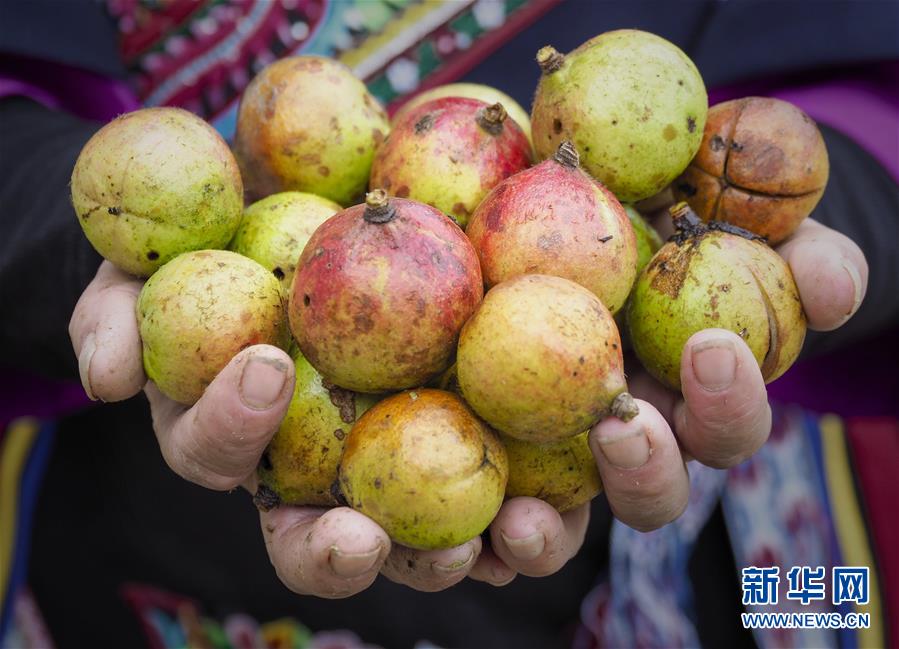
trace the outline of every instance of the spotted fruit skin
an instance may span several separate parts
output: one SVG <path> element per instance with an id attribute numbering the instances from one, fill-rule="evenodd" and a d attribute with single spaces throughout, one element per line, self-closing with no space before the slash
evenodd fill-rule
<path id="1" fill-rule="evenodd" d="M 563 140 L 572 140 L 582 156 L 581 164 L 588 173 L 605 185 L 623 202 L 634 202 L 658 193 L 685 169 L 699 147 L 707 114 L 707 96 L 703 82 L 694 64 L 679 48 L 658 36 L 638 30 L 617 30 L 604 33 L 586 42 L 566 56 L 560 68 L 542 75 L 537 88 L 532 111 L 532 130 L 538 160 L 551 156 Z"/>
<path id="2" fill-rule="evenodd" d="M 450 215 L 464 228 L 474 210 L 488 192 L 502 180 L 528 167 L 532 161 L 530 143 L 521 128 L 508 118 L 502 121 L 497 133 L 488 132 L 479 122 L 479 116 L 489 105 L 478 100 L 458 97 L 447 97 L 427 102 L 411 109 L 395 122 L 391 134 L 377 152 L 373 163 L 370 184 L 372 188 L 383 188 L 392 196 L 407 197 L 433 206 Z"/>
<path id="3" fill-rule="evenodd" d="M 389 203 L 397 210 L 395 219 L 378 225 L 364 220 L 365 204 L 351 207 L 330 218 L 315 231 L 300 257 L 290 296 L 289 309 L 291 329 L 304 355 L 327 380 L 346 389 L 370 393 L 393 391 L 419 386 L 449 367 L 460 329 L 483 297 L 483 283 L 476 253 L 462 231 L 448 217 L 432 207 L 406 199 L 391 198 Z"/>
<path id="4" fill-rule="evenodd" d="M 506 489 L 506 497 L 530 496 L 543 500 L 562 513 L 587 503 L 602 491 L 602 485 L 596 462 L 588 444 L 588 431 L 574 436 L 553 442 L 540 444 L 519 440 L 506 436 L 501 436 L 509 461 L 509 477 Z"/>
<path id="5" fill-rule="evenodd" d="M 590 427 L 607 414 L 614 398 L 626 390 L 620 339 L 610 312 L 594 294 L 570 280 L 543 275 L 520 275 L 497 285 L 489 291 L 473 317 L 463 327 L 457 354 L 457 379 L 465 400 L 489 425 L 510 436 L 529 442 L 550 442 L 577 435 Z"/>
<path id="6" fill-rule="evenodd" d="M 663 246 L 663 241 L 658 233 L 643 217 L 632 205 L 624 205 L 624 209 L 631 223 L 636 240 L 637 250 L 637 274 L 641 273 L 643 269 L 647 266 L 653 256 Z"/>
<path id="7" fill-rule="evenodd" d="M 269 269 L 280 282 L 285 293 L 289 290 L 300 254 L 311 235 L 319 225 L 342 209 L 339 205 L 325 198 L 302 192 L 281 192 L 260 200 L 247 207 L 238 230 L 229 245 L 229 249 L 252 259 Z"/>
<path id="8" fill-rule="evenodd" d="M 294 393 L 286 415 L 263 456 L 257 472 L 260 482 L 278 495 L 280 503 L 289 505 L 332 506 L 340 504 L 333 494 L 332 488 L 338 477 L 338 467 L 347 436 L 357 419 L 378 401 L 377 397 L 355 393 L 328 385 L 298 351 L 293 354 L 296 373 Z"/>
<path id="9" fill-rule="evenodd" d="M 797 358 L 804 340 L 806 323 L 797 288 L 786 262 L 764 243 L 721 231 L 710 231 L 679 244 L 673 241 L 665 244 L 638 278 L 628 307 L 627 318 L 631 343 L 640 361 L 652 375 L 671 388 L 679 390 L 681 354 L 689 337 L 705 328 L 725 328 L 741 336 L 758 362 L 766 382 L 772 381 L 784 373 Z"/>
<path id="10" fill-rule="evenodd" d="M 718 104 L 710 109 L 701 146 L 694 160 L 673 185 L 676 199 L 687 201 L 704 221 L 714 220 L 725 221 L 765 237 L 774 245 L 786 239 L 813 210 L 823 194 L 829 176 L 829 161 L 825 143 L 815 123 L 801 110 L 788 102 L 773 98 L 749 97 Z"/>
<path id="11" fill-rule="evenodd" d="M 490 104 L 501 103 L 508 113 L 509 118 L 514 120 L 531 142 L 531 126 L 529 114 L 523 107 L 510 96 L 496 88 L 482 84 L 470 83 L 452 83 L 438 86 L 430 89 L 415 96 L 402 106 L 393 117 L 394 123 L 400 120 L 405 113 L 415 107 L 432 100 L 447 97 L 462 97 L 474 99 Z"/>
<path id="12" fill-rule="evenodd" d="M 240 103 L 235 139 L 235 151 L 250 197 L 255 200 L 278 192 L 293 190 L 313 193 L 346 206 L 360 200 L 368 180 L 375 149 L 389 132 L 388 116 L 378 102 L 346 66 L 329 58 L 316 56 L 295 56 L 281 59 L 264 68 L 247 87 Z"/>
<path id="13" fill-rule="evenodd" d="M 341 491 L 349 505 L 378 523 L 393 541 L 409 547 L 424 550 L 444 549 L 461 545 L 484 531 L 493 519 L 501 506 L 508 476 L 508 464 L 505 450 L 497 436 L 455 394 L 431 389 L 421 389 L 388 397 L 368 410 L 353 427 L 347 440 L 339 471 Z"/>
<path id="14" fill-rule="evenodd" d="M 136 308 L 143 353 L 143 363 L 147 376 L 162 392 L 175 401 L 188 405 L 197 401 L 207 386 L 238 352 L 253 344 L 271 344 L 286 350 L 289 340 L 285 311 L 280 285 L 273 275 L 254 261 L 229 251 L 209 250 L 185 253 L 166 264 L 145 283 L 138 298 Z"/>
<path id="15" fill-rule="evenodd" d="M 100 254 L 122 270 L 146 278 L 180 253 L 201 249 L 224 248 L 238 227 L 243 205 L 243 187 L 237 163 L 226 143 L 214 129 L 192 113 L 176 108 L 146 108 L 122 115 L 101 128 L 85 145 L 78 157 L 71 177 L 71 199 L 80 224 L 90 242 Z"/>
<path id="16" fill-rule="evenodd" d="M 623 306 L 636 276 L 637 251 L 634 231 L 622 206 L 612 194 L 576 166 L 567 166 L 552 158 L 502 181 L 490 192 L 475 211 L 465 231 L 478 253 L 486 285 L 490 287 L 520 274 L 535 273 L 561 277 L 577 282 L 594 293 L 613 314 Z"/>

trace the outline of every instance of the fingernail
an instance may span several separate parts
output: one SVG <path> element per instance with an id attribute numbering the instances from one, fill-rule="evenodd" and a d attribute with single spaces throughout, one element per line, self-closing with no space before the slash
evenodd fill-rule
<path id="1" fill-rule="evenodd" d="M 504 571 L 491 570 L 491 575 L 492 579 L 489 583 L 496 587 L 502 587 L 512 582 L 518 573 L 512 572 L 508 573 Z"/>
<path id="2" fill-rule="evenodd" d="M 651 448 L 645 430 L 641 425 L 623 434 L 612 436 L 600 436 L 597 441 L 600 450 L 605 458 L 612 466 L 622 469 L 633 469 L 641 467 L 648 461 L 651 454 Z"/>
<path id="3" fill-rule="evenodd" d="M 271 407 L 280 395 L 283 389 L 286 378 L 286 364 L 280 360 L 268 358 L 264 356 L 253 356 L 247 362 L 243 370 L 239 389 L 242 401 L 247 407 L 257 410 L 265 410 Z"/>
<path id="4" fill-rule="evenodd" d="M 710 391 L 720 391 L 730 386 L 735 381 L 737 364 L 736 351 L 732 341 L 724 338 L 701 341 L 691 346 L 691 359 L 694 375 L 701 386 Z"/>
<path id="5" fill-rule="evenodd" d="M 863 298 L 863 291 L 861 279 L 858 269 L 852 264 L 844 260 L 842 267 L 849 276 L 852 282 L 854 292 L 853 295 L 853 304 L 851 310 L 845 314 L 847 320 L 858 310 Z"/>
<path id="6" fill-rule="evenodd" d="M 96 401 L 97 399 L 92 390 L 90 382 L 90 368 L 92 359 L 96 351 L 96 340 L 95 335 L 92 331 L 85 338 L 82 344 L 82 349 L 79 355 L 78 362 L 80 380 L 87 395 L 91 400 Z"/>
<path id="7" fill-rule="evenodd" d="M 468 556 L 463 560 L 458 560 L 447 564 L 443 564 L 436 562 L 432 562 L 432 568 L 436 571 L 444 573 L 452 573 L 460 571 L 468 567 L 473 561 L 475 556 L 474 549 L 470 547 Z"/>
<path id="8" fill-rule="evenodd" d="M 502 530 L 501 535 L 510 552 L 516 559 L 524 561 L 533 560 L 541 555 L 545 546 L 545 538 L 542 532 L 538 532 L 526 537 L 518 539 L 509 538 Z"/>
<path id="9" fill-rule="evenodd" d="M 371 570 L 378 559 L 380 554 L 381 548 L 380 544 L 373 549 L 367 552 L 355 553 L 344 553 L 338 547 L 334 546 L 330 549 L 329 558 L 329 562 L 334 573 L 341 577 L 348 578 L 352 578 L 357 577 Z"/>

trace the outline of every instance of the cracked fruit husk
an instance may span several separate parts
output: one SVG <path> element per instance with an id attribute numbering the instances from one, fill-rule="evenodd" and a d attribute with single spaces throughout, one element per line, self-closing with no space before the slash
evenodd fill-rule
<path id="1" fill-rule="evenodd" d="M 601 34 L 564 56 L 549 45 L 538 52 L 537 60 L 543 72 L 535 96 L 532 112 L 532 132 L 538 159 L 550 157 L 562 141 L 571 140 L 581 154 L 581 163 L 585 171 L 605 185 L 623 202 L 634 202 L 658 193 L 686 168 L 699 147 L 707 114 L 707 96 L 703 82 L 694 64 L 679 48 L 659 36 L 638 30 L 617 30 Z"/>
<path id="2" fill-rule="evenodd" d="M 347 503 L 379 524 L 395 542 L 413 548 L 427 550 L 451 548 L 466 542 L 483 532 L 494 518 L 502 503 L 508 475 L 506 452 L 495 433 L 476 417 L 458 395 L 433 389 L 421 389 L 391 396 L 378 403 L 362 416 L 350 432 L 340 465 L 340 490 Z"/>
<path id="3" fill-rule="evenodd" d="M 465 230 L 479 256 L 485 283 L 490 287 L 517 275 L 526 273 L 552 275 L 575 281 L 593 292 L 613 314 L 623 306 L 636 276 L 637 241 L 624 209 L 612 193 L 580 169 L 578 151 L 566 140 L 552 158 L 508 178 L 495 187 L 479 205 Z"/>
<path id="4" fill-rule="evenodd" d="M 747 231 L 714 222 L 707 228 L 684 202 L 670 208 L 678 232 L 654 257 L 637 280 L 627 311 L 630 339 L 638 358 L 651 374 L 673 389 L 680 389 L 681 354 L 690 336 L 706 328 L 722 328 L 731 330 L 743 339 L 757 361 L 766 382 L 773 381 L 788 369 L 800 353 L 806 330 L 806 322 L 797 288 L 787 263 L 771 248 Z"/>
<path id="5" fill-rule="evenodd" d="M 334 495 L 332 488 L 338 476 L 338 467 L 346 438 L 357 419 L 378 401 L 378 397 L 356 393 L 328 384 L 297 350 L 293 355 L 296 373 L 294 393 L 285 417 L 262 457 L 257 471 L 260 486 L 254 501 L 262 509 L 269 509 L 279 504 L 317 506 L 332 506 L 340 504 Z"/>
<path id="6" fill-rule="evenodd" d="M 487 193 L 502 180 L 529 167 L 531 160 L 531 145 L 520 126 L 508 118 L 503 104 L 489 105 L 478 100 L 459 97 L 445 97 L 427 102 L 411 109 L 395 122 L 391 134 L 377 152 L 372 166 L 371 188 L 383 187 L 390 195 L 410 198 L 433 206 L 450 215 L 464 228 L 475 209 Z"/>
<path id="7" fill-rule="evenodd" d="M 344 205 L 350 205 L 360 200 L 367 184 L 375 149 L 390 131 L 387 114 L 361 81 L 343 64 L 329 58 L 316 56 L 294 56 L 281 59 L 264 68 L 247 87 L 240 102 L 234 146 L 249 196 L 254 200 L 279 192 L 293 190 L 313 193 Z"/>
<path id="8" fill-rule="evenodd" d="M 237 163 L 226 143 L 214 129 L 198 117 L 184 110 L 166 107 L 137 110 L 114 119 L 93 135 L 80 152 L 71 177 L 71 199 L 80 224 L 92 245 L 104 257 L 122 270 L 137 276 L 148 277 L 164 264 L 183 252 L 202 249 L 225 248 L 240 223 L 243 202 L 243 187 Z"/>
<path id="9" fill-rule="evenodd" d="M 146 374 L 164 394 L 176 401 L 189 405 L 197 401 L 207 386 L 238 352 L 253 344 L 269 344 L 285 349 L 290 341 L 280 283 L 271 273 L 254 261 L 230 251 L 206 250 L 182 254 L 161 268 L 144 284 L 137 301 L 136 308 Z"/>
<path id="10" fill-rule="evenodd" d="M 526 110 L 510 96 L 496 88 L 482 84 L 470 83 L 451 83 L 432 88 L 410 99 L 392 118 L 394 123 L 400 120 L 405 113 L 415 107 L 432 100 L 444 97 L 462 97 L 474 99 L 490 104 L 501 103 L 507 112 L 509 118 L 515 120 L 530 142 L 531 138 L 530 118 Z"/>
<path id="11" fill-rule="evenodd" d="M 411 200 L 387 197 L 381 189 L 368 193 L 365 204 L 351 207 L 330 218 L 315 231 L 301 254 L 290 295 L 289 312 L 291 329 L 305 357 L 330 382 L 350 390 L 375 393 L 417 387 L 449 367 L 460 329 L 484 296 L 478 257 L 462 230 L 437 209 Z"/>
<path id="12" fill-rule="evenodd" d="M 311 194 L 300 192 L 281 192 L 267 197 L 247 207 L 240 225 L 228 248 L 256 261 L 269 270 L 280 282 L 285 292 L 289 290 L 299 257 L 307 241 L 318 226 L 341 209 L 339 205 L 327 199 Z"/>
<path id="13" fill-rule="evenodd" d="M 786 239 L 812 211 L 823 194 L 829 174 L 829 162 L 825 143 L 815 123 L 801 110 L 788 102 L 772 98 L 750 97 L 717 104 L 710 109 L 701 147 L 691 164 L 672 186 L 677 200 L 686 200 L 704 221 L 715 220 L 727 222 L 765 237 L 772 246 Z"/>
<path id="14" fill-rule="evenodd" d="M 602 485 L 596 462 L 588 444 L 588 431 L 575 436 L 557 441 L 540 444 L 519 440 L 506 436 L 501 436 L 509 461 L 509 477 L 506 489 L 506 497 L 528 496 L 543 500 L 561 512 L 568 511 L 588 502 L 602 491 Z"/>
<path id="15" fill-rule="evenodd" d="M 609 414 L 628 419 L 636 415 L 636 406 L 627 394 L 619 334 L 610 312 L 592 292 L 569 280 L 543 275 L 521 275 L 493 287 L 461 332 L 456 362 L 458 383 L 465 399 L 479 416 L 496 429 L 518 439 L 535 442 L 547 442 L 578 435 Z"/>

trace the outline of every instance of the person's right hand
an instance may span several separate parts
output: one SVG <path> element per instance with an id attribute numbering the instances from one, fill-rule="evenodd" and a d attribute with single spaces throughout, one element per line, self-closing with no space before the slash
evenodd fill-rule
<path id="1" fill-rule="evenodd" d="M 242 351 L 221 371 L 196 404 L 188 408 L 164 396 L 144 374 L 135 305 L 143 282 L 103 262 L 91 284 L 86 288 L 74 310 L 69 327 L 84 389 L 93 400 L 118 401 L 131 397 L 143 389 L 149 399 L 154 428 L 164 460 L 181 477 L 214 490 L 230 490 L 243 485 L 251 494 L 256 492 L 255 471 L 260 458 L 286 413 L 294 388 L 294 363 L 284 351 L 269 345 L 255 345 Z M 380 572 L 392 580 L 419 590 L 433 591 L 449 587 L 469 574 L 481 552 L 480 536 L 453 549 L 425 552 L 392 545 L 386 533 L 369 518 L 344 506 L 332 509 L 282 506 L 260 514 L 262 529 L 270 559 L 280 579 L 294 592 L 325 597 L 346 597 L 367 588 Z"/>

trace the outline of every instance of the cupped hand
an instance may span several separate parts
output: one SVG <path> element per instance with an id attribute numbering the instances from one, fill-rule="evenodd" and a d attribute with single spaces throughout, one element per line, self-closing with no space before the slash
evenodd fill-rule
<path id="1" fill-rule="evenodd" d="M 591 429 L 590 443 L 612 511 L 623 523 L 642 531 L 654 530 L 678 518 L 688 503 L 689 483 L 685 461 L 693 459 L 714 468 L 730 468 L 751 456 L 767 441 L 771 426 L 771 415 L 765 384 L 758 365 L 742 338 L 724 329 L 708 329 L 694 334 L 688 341 L 681 356 L 681 394 L 665 388 L 635 363 L 628 377 L 629 390 L 636 399 L 641 413 L 629 422 L 608 418 Z M 791 267 L 811 330 L 828 331 L 841 327 L 857 310 L 867 290 L 868 266 L 860 248 L 847 237 L 808 218 L 793 235 L 776 249 Z M 515 498 L 506 503 L 491 527 L 492 550 L 483 554 L 470 576 L 496 584 L 508 583 L 517 573 L 535 576 L 556 572 L 576 552 L 582 542 L 587 519 L 586 507 L 561 515 L 543 502 L 530 498 Z M 666 206 L 664 198 L 655 208 Z"/>

